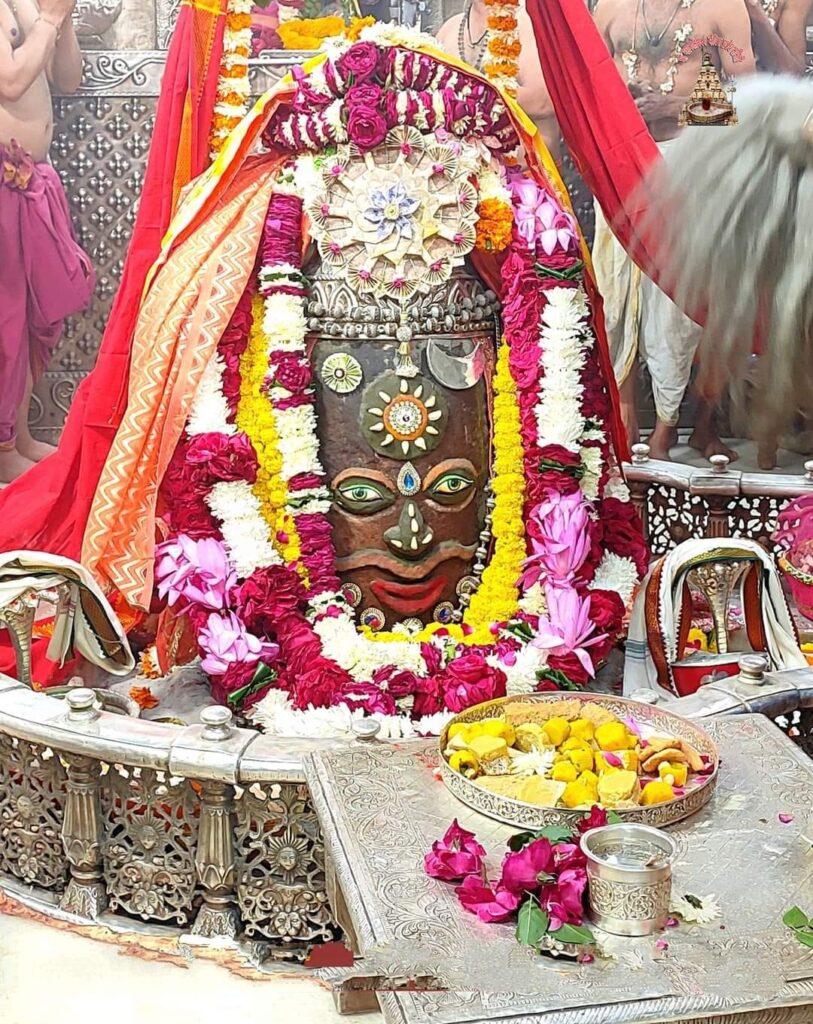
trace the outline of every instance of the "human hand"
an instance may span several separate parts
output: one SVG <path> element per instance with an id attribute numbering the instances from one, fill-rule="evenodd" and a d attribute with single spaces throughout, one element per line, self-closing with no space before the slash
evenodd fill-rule
<path id="1" fill-rule="evenodd" d="M 635 101 L 637 108 L 648 125 L 677 119 L 680 112 L 680 105 L 674 96 L 655 91 L 650 91 L 639 96 Z"/>
<path id="2" fill-rule="evenodd" d="M 43 19 L 52 23 L 56 26 L 61 26 L 71 15 L 75 7 L 76 0 L 39 0 L 39 11 Z"/>

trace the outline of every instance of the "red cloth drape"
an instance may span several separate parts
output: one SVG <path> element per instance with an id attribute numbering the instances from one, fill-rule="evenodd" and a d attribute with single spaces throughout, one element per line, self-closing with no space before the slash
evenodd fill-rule
<path id="1" fill-rule="evenodd" d="M 147 273 L 159 254 L 161 241 L 169 225 L 179 189 L 207 168 L 208 146 L 222 48 L 226 14 L 184 3 L 181 7 L 168 54 L 139 208 L 119 288 L 101 344 L 95 368 L 77 390 L 56 453 L 0 492 L 0 551 L 23 549 L 45 551 L 76 559 L 80 556 L 83 534 L 100 474 L 126 405 L 131 341 Z M 56 666 L 43 660 L 45 642 L 35 642 L 34 679 L 55 682 Z M 15 663 L 6 632 L 0 634 L 0 671 L 13 672 Z"/>
<path id="2" fill-rule="evenodd" d="M 578 171 L 599 203 L 620 242 L 645 270 L 652 273 L 655 263 L 653 246 L 645 241 L 642 220 L 645 211 L 638 192 L 645 175 L 660 157 L 659 151 L 583 0 L 527 0 L 527 11 L 533 26 L 542 69 L 561 131 Z"/>

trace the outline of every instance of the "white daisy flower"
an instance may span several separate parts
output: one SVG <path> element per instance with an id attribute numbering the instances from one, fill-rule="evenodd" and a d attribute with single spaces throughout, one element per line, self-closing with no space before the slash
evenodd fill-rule
<path id="1" fill-rule="evenodd" d="M 702 925 L 707 925 L 717 920 L 721 915 L 721 911 L 713 893 L 702 898 L 689 894 L 673 896 L 670 905 L 670 913 L 681 918 L 688 923 L 696 923 Z"/>

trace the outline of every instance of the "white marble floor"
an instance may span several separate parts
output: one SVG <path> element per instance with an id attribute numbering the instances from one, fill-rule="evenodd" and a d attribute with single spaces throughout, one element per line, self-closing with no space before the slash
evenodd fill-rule
<path id="1" fill-rule="evenodd" d="M 4 1024 L 151 1024 L 219 1024 L 236 1021 L 296 1021 L 307 1024 L 381 1024 L 380 1014 L 338 1016 L 330 992 L 310 978 L 273 976 L 265 980 L 246 980 L 215 964 L 194 960 L 188 967 L 125 955 L 116 947 L 21 918 L 0 914 L 0 1021 Z"/>

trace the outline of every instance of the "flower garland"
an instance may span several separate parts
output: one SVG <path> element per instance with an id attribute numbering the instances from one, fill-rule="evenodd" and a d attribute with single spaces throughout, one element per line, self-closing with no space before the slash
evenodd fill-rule
<path id="1" fill-rule="evenodd" d="M 212 161 L 218 155 L 229 135 L 247 113 L 250 99 L 250 84 L 248 76 L 248 64 L 252 48 L 251 12 L 254 6 L 253 0 L 230 0 L 226 17 L 223 45 L 209 145 Z"/>
<path id="2" fill-rule="evenodd" d="M 312 373 L 306 353 L 305 283 L 302 273 L 303 209 L 321 177 L 318 158 L 301 156 L 282 172 L 269 205 L 258 279 L 249 285 L 206 373 L 164 488 L 169 542 L 160 549 L 156 578 L 167 601 L 189 612 L 217 695 L 246 708 L 272 686 L 281 690 L 260 701 L 255 714 L 269 729 L 306 727 L 295 715 L 312 707 L 339 707 L 389 718 L 406 709 L 416 721 L 505 694 L 583 684 L 615 640 L 629 593 L 647 559 L 635 514 L 612 456 L 605 428 L 610 402 L 599 373 L 585 295 L 578 282 L 581 266 L 575 224 L 550 191 L 515 172 L 510 181 L 491 154 L 514 134 L 497 93 L 416 51 L 375 45 L 364 28 L 361 43 L 335 43 L 335 56 L 299 79 L 292 107 L 277 113 L 270 130 L 298 153 L 327 146 L 319 119 L 351 134 L 351 123 L 386 109 L 397 124 L 431 126 L 427 111 L 437 115 L 439 141 L 457 134 L 460 160 L 477 186 L 480 251 L 508 251 L 501 267 L 505 340 L 498 349 L 494 388 L 493 554 L 461 625 L 375 635 L 358 626 L 340 591 L 327 513 L 331 505 L 320 460 Z M 444 89 L 456 94 L 458 103 L 449 129 Z M 370 89 L 387 87 L 386 98 L 372 110 Z M 415 98 L 435 88 L 442 94 L 427 107 Z M 220 548 L 201 548 L 193 538 L 210 538 Z"/>
<path id="3" fill-rule="evenodd" d="M 516 96 L 521 46 L 518 33 L 517 11 L 520 0 L 484 0 L 488 9 L 487 20 L 487 46 L 488 58 L 484 65 L 484 72 L 496 86 L 512 96 Z"/>

